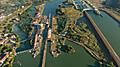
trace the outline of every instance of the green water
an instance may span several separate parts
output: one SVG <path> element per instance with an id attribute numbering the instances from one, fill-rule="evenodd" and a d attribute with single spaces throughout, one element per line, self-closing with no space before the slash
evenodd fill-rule
<path id="1" fill-rule="evenodd" d="M 68 41 L 65 43 L 71 45 L 75 48 L 76 51 L 75 54 L 70 55 L 66 53 L 61 52 L 63 53 L 57 58 L 53 58 L 49 52 L 49 48 L 48 46 L 47 54 L 46 67 L 99 67 L 99 65 L 94 58 L 93 58 L 80 46 L 76 44 L 72 43 Z M 40 67 L 39 64 L 40 66 L 40 61 L 43 59 L 40 59 L 40 55 L 38 56 L 34 59 L 30 53 L 29 52 L 25 53 L 17 55 L 16 59 L 15 57 L 15 62 L 17 62 L 18 60 L 21 64 L 22 65 L 20 66 L 20 64 L 16 63 L 14 65 L 14 67 L 27 67 L 29 66 L 30 67 Z"/>
<path id="2" fill-rule="evenodd" d="M 62 53 L 62 55 L 61 55 L 57 58 L 53 58 L 50 54 L 48 50 L 47 54 L 47 58 L 46 67 L 99 67 L 99 66 L 95 59 L 90 56 L 83 48 L 77 45 L 67 41 L 67 44 L 72 45 L 76 50 L 75 54 L 71 55 L 66 54 L 68 53 Z M 117 53 L 118 54 L 120 55 L 120 43 L 119 45 L 120 39 L 120 24 L 119 24 L 113 19 L 108 15 L 106 13 L 102 12 L 101 13 L 103 17 L 99 16 L 95 14 L 91 11 L 92 12 L 88 12 L 92 17 L 105 36 L 107 38 L 111 45 Z M 27 52 L 27 53 L 20 54 L 15 57 L 15 61 L 14 66 L 12 67 L 40 67 L 39 64 L 40 66 L 40 61 L 43 59 L 40 59 L 40 57 L 41 55 L 38 56 L 34 59 L 31 54 Z M 55 15 L 55 9 L 56 9 L 58 4 L 62 2 L 64 0 L 50 0 L 50 1 L 46 3 L 45 8 L 43 15 L 49 15 L 51 13 L 53 15 Z M 15 62 L 20 61 L 18 62 L 20 62 L 20 64 Z M 21 63 L 21 66 L 20 65 Z"/>
<path id="3" fill-rule="evenodd" d="M 72 45 L 76 50 L 75 54 L 71 55 L 69 55 L 66 53 L 62 53 L 62 55 L 61 55 L 57 58 L 53 58 L 50 54 L 48 50 L 47 53 L 47 58 L 46 67 L 99 67 L 99 66 L 95 59 L 90 56 L 83 48 L 77 45 L 67 41 L 67 44 Z M 42 60 L 40 56 L 42 55 L 40 55 L 38 56 L 34 59 L 30 53 L 22 53 L 24 54 L 20 54 L 15 57 L 15 62 L 20 61 L 19 62 L 21 63 L 21 65 L 17 63 L 14 63 L 14 66 L 12 67 L 41 67 L 38 65 L 40 65 L 40 61 Z M 46 3 L 43 15 L 49 15 L 51 12 L 52 16 L 55 15 L 55 9 L 56 9 L 58 4 L 59 4 L 64 0 L 52 0 Z"/>
<path id="4" fill-rule="evenodd" d="M 73 49 L 74 47 L 76 51 L 75 54 L 69 55 L 71 54 L 63 53 L 57 58 L 53 58 L 49 52 L 47 52 L 47 60 L 46 67 L 99 67 L 99 63 L 98 65 L 97 62 L 94 60 L 96 59 L 94 59 L 80 46 L 71 42 L 67 41 L 66 44 L 68 44 L 72 46 L 73 46 Z"/>
<path id="5" fill-rule="evenodd" d="M 59 6 L 58 5 L 64 1 L 66 0 L 51 0 L 47 2 L 45 6 L 45 8 L 43 14 L 43 15 L 47 15 L 48 16 L 50 14 L 55 15 L 56 13 L 55 9 Z"/>
<path id="6" fill-rule="evenodd" d="M 26 53 L 25 53 L 17 55 L 17 57 L 15 57 L 15 61 L 13 65 L 13 67 L 39 67 L 39 65 L 40 59 L 39 61 L 40 56 L 38 56 L 34 59 L 30 53 L 28 52 Z M 19 62 L 21 63 L 16 63 Z M 20 66 L 20 64 L 21 64 L 21 65 Z"/>
<path id="7" fill-rule="evenodd" d="M 100 29 L 102 31 L 104 35 L 107 39 L 118 55 L 120 56 L 120 26 L 119 22 L 115 21 L 114 19 L 104 12 L 101 12 L 101 13 L 103 17 L 99 16 L 95 14 L 91 11 L 89 12 L 88 12 L 93 19 L 96 23 Z"/>

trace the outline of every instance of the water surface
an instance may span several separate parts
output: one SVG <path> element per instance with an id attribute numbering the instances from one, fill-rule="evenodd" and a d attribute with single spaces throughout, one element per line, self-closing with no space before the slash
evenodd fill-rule
<path id="1" fill-rule="evenodd" d="M 91 11 L 88 12 L 93 19 L 96 23 L 102 32 L 109 42 L 119 56 L 120 56 L 120 26 L 119 22 L 118 22 L 111 17 L 107 14 L 105 12 L 101 12 L 101 13 L 103 17 L 99 16 L 95 14 Z"/>

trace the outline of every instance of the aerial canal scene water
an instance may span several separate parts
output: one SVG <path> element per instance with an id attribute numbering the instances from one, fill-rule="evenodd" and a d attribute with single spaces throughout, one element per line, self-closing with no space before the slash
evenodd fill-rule
<path id="1" fill-rule="evenodd" d="M 112 6 L 116 4 L 112 4 L 112 0 L 1 0 L 0 3 L 0 67 L 120 67 L 120 11 L 119 7 L 116 6 Z M 118 4 L 119 0 L 117 0 L 113 3 L 117 3 L 116 5 L 120 5 L 120 4 Z"/>

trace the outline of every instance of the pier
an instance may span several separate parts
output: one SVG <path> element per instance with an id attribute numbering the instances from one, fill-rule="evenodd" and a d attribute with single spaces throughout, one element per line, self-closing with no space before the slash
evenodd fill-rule
<path id="1" fill-rule="evenodd" d="M 120 59 L 118 55 L 116 53 L 112 47 L 103 34 L 99 28 L 95 23 L 94 21 L 86 11 L 85 12 L 86 17 L 87 17 L 94 28 L 97 33 L 104 44 L 104 45 L 108 51 L 114 62 L 115 62 L 116 66 L 120 67 Z"/>

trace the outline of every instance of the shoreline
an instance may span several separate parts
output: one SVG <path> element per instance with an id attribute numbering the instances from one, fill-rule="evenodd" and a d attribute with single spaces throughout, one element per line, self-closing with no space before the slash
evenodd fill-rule
<path id="1" fill-rule="evenodd" d="M 104 12 L 114 19 L 116 21 L 120 23 L 120 19 L 119 16 L 118 18 L 116 14 L 111 11 L 109 11 L 106 9 L 99 9 L 99 10 Z"/>
<path id="2" fill-rule="evenodd" d="M 67 40 L 77 44 L 84 48 L 86 51 L 88 53 L 94 58 L 99 61 L 103 60 L 105 62 L 107 61 L 105 59 L 101 59 L 99 55 L 98 57 L 98 54 L 97 54 L 86 46 L 74 41 L 70 39 L 67 39 Z"/>
<path id="3" fill-rule="evenodd" d="M 89 17 L 89 15 L 86 11 L 85 13 L 86 15 L 89 20 L 94 28 L 101 39 L 104 44 L 104 47 L 107 48 L 108 51 L 110 55 L 116 66 L 120 66 L 120 62 L 119 64 L 120 58 L 119 57 L 114 50 L 110 44 L 105 37 L 101 31 L 95 23 L 93 19 L 92 19 L 90 15 Z"/>

